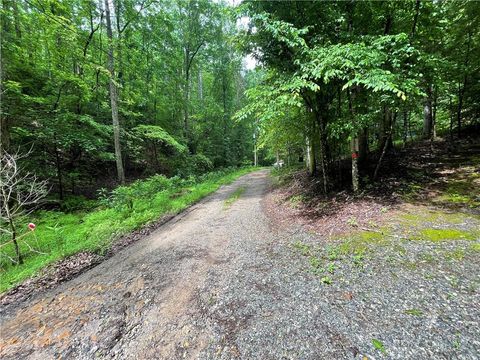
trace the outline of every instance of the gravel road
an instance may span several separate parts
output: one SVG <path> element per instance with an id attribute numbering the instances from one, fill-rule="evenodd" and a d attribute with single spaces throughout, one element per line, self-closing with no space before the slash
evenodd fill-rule
<path id="1" fill-rule="evenodd" d="M 242 177 L 181 214 L 144 239 L 76 278 L 20 304 L 9 306 L 2 316 L 0 358 L 5 359 L 103 359 L 413 359 L 478 359 L 480 351 L 478 274 L 478 259 L 472 259 L 461 269 L 445 269 L 426 278 L 421 272 L 403 273 L 387 262 L 376 264 L 366 262 L 362 270 L 346 266 L 338 270 L 337 281 L 329 285 L 321 283 L 318 277 L 308 271 L 308 262 L 290 246 L 296 241 L 311 242 L 315 238 L 299 229 L 277 230 L 263 212 L 262 201 L 268 188 L 268 171 L 258 171 Z M 246 189 L 239 199 L 226 207 L 225 200 L 240 187 Z M 448 280 L 455 271 L 462 280 L 453 288 Z M 407 315 L 405 309 L 422 308 Z M 469 272 L 462 278 L 459 270 Z"/>

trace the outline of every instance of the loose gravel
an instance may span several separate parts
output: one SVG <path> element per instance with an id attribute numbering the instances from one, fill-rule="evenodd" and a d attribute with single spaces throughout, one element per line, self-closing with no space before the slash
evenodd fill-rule
<path id="1" fill-rule="evenodd" d="M 1 359 L 100 358 L 133 359 L 478 359 L 480 354 L 479 259 L 470 249 L 472 242 L 456 242 L 456 247 L 463 247 L 466 255 L 460 260 L 452 260 L 440 255 L 432 259 L 420 256 L 426 249 L 424 244 L 396 239 L 356 262 L 347 256 L 336 258 L 329 285 L 313 270 L 308 258 L 294 244 L 306 244 L 320 251 L 328 245 L 325 239 L 304 231 L 302 227 L 277 228 L 265 213 L 262 202 L 268 190 L 268 172 L 260 171 L 245 176 L 214 194 L 148 236 L 101 264 L 72 280 L 22 303 L 9 305 L 1 319 Z M 226 208 L 223 202 L 239 187 L 246 188 L 240 198 Z M 444 254 L 451 243 L 431 244 L 430 253 Z M 397 251 L 399 243 L 405 251 Z"/>

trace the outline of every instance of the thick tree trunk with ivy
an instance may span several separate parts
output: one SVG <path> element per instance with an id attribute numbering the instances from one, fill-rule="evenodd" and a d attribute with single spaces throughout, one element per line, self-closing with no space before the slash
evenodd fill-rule
<path id="1" fill-rule="evenodd" d="M 110 73 L 109 85 L 111 106 L 112 120 L 113 125 L 114 141 L 115 155 L 118 181 L 123 185 L 125 182 L 125 178 L 121 148 L 119 115 L 118 110 L 118 98 L 117 85 L 115 81 L 115 64 L 113 34 L 111 21 L 109 0 L 105 0 L 105 6 L 107 29 L 107 35 L 109 39 L 108 58 L 108 69 Z"/>

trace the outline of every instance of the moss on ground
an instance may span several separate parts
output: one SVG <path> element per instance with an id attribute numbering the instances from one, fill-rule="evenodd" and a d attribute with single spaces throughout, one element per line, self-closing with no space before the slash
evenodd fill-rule
<path id="1" fill-rule="evenodd" d="M 359 231 L 351 234 L 341 239 L 341 243 L 337 246 L 339 253 L 343 255 L 353 255 L 364 254 L 368 252 L 372 247 L 387 245 L 389 241 L 388 237 L 385 235 L 390 231 L 383 227 L 382 230 L 376 231 Z"/>
<path id="2" fill-rule="evenodd" d="M 417 240 L 423 240 L 437 242 L 437 241 L 460 240 L 474 240 L 478 237 L 478 232 L 474 231 L 470 231 L 457 229 L 448 228 L 440 229 L 430 228 L 420 229 L 418 237 L 412 239 Z"/>

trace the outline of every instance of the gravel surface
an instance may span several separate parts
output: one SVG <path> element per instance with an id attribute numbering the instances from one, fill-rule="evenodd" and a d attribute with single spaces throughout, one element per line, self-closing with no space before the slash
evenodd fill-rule
<path id="1" fill-rule="evenodd" d="M 405 251 L 396 251 L 395 241 L 356 263 L 347 258 L 336 258 L 330 285 L 326 284 L 312 271 L 309 261 L 293 244 L 310 244 L 320 250 L 327 245 L 323 240 L 297 227 L 278 229 L 265 214 L 262 202 L 268 189 L 268 173 L 260 171 L 242 177 L 175 218 L 152 234 L 78 277 L 22 303 L 9 305 L 1 316 L 1 359 L 106 358 L 127 359 L 476 359 L 480 355 L 479 258 L 470 250 L 471 242 L 455 242 L 456 248 L 463 247 L 467 255 L 460 261 L 451 261 L 442 256 L 424 259 L 425 245 L 417 242 L 400 243 Z M 239 187 L 245 187 L 244 194 L 228 207 L 224 201 Z M 451 243 L 431 244 L 432 253 L 447 251 Z"/>

